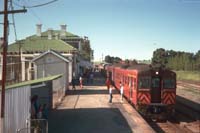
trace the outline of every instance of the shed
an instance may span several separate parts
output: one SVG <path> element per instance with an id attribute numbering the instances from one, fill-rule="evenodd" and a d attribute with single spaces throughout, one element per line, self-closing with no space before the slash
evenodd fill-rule
<path id="1" fill-rule="evenodd" d="M 32 60 L 33 64 L 34 62 L 35 76 L 36 78 L 40 78 L 44 77 L 49 76 L 60 74 L 64 75 L 62 77 L 61 79 L 60 77 L 60 84 L 63 85 L 63 91 L 64 91 L 69 88 L 69 83 L 71 78 L 71 74 L 70 74 L 72 70 L 72 61 L 71 61 L 56 51 L 52 50 L 49 50 L 41 54 Z"/>
<path id="2" fill-rule="evenodd" d="M 57 83 L 56 83 L 59 78 L 61 78 L 61 75 L 54 75 L 56 76 L 52 76 L 35 80 L 31 80 L 26 82 L 23 82 L 6 87 L 5 94 L 5 115 L 3 123 L 3 129 L 4 133 L 13 133 L 17 131 L 17 130 L 21 130 L 30 131 L 31 105 L 31 100 L 36 94 L 38 97 L 38 104 L 46 104 L 48 107 L 48 109 L 52 109 L 54 100 L 52 91 Z"/>

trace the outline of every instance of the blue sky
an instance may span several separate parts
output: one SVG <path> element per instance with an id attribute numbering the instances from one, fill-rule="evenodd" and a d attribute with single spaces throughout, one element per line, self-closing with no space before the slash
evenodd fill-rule
<path id="1" fill-rule="evenodd" d="M 121 58 L 138 59 L 151 59 L 153 51 L 158 48 L 164 48 L 169 50 L 171 49 L 179 51 L 184 51 L 196 53 L 200 48 L 200 0 L 58 0 L 56 2 L 46 6 L 28 9 L 28 12 L 24 14 L 16 14 L 15 19 L 18 39 L 23 39 L 28 36 L 32 35 L 36 33 L 36 23 L 42 23 L 43 25 L 42 30 L 44 31 L 49 28 L 60 29 L 60 24 L 67 24 L 67 30 L 80 36 L 88 36 L 91 42 L 91 46 L 94 50 L 94 54 L 95 60 L 99 60 L 105 55 L 117 56 Z M 33 5 L 43 3 L 51 0 L 15 0 L 15 3 L 22 5 Z M 9 42 L 14 42 L 14 38 L 13 25 L 10 26 Z M 3 0 L 0 0 L 0 10 L 3 10 Z M 3 34 L 3 27 L 1 24 L 0 33 L 1 37 Z M 0 22 L 3 22 L 3 17 L 1 14 L 0 18 Z M 14 9 L 20 9 L 15 4 Z M 12 20 L 10 16 L 10 21 Z"/>

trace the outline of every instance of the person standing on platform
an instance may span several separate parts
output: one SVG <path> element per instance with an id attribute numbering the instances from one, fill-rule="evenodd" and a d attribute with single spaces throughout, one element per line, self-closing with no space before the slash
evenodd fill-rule
<path id="1" fill-rule="evenodd" d="M 75 78 L 73 77 L 71 82 L 72 84 L 72 90 L 76 90 L 75 83 L 76 85 L 75 80 Z"/>
<path id="2" fill-rule="evenodd" d="M 121 98 L 121 102 L 123 102 L 123 97 L 124 87 L 122 83 L 120 83 L 120 90 Z"/>
<path id="3" fill-rule="evenodd" d="M 108 77 L 106 80 L 106 84 L 108 91 L 110 87 L 110 79 Z"/>
<path id="4" fill-rule="evenodd" d="M 110 103 L 112 103 L 112 99 L 113 97 L 112 93 L 113 87 L 114 86 L 110 85 L 109 92 L 110 97 L 109 102 Z"/>
<path id="5" fill-rule="evenodd" d="M 80 88 L 83 89 L 83 80 L 81 76 L 80 76 L 79 80 L 80 84 Z"/>
<path id="6" fill-rule="evenodd" d="M 93 83 L 93 81 L 94 75 L 91 71 L 90 78 L 92 85 Z"/>

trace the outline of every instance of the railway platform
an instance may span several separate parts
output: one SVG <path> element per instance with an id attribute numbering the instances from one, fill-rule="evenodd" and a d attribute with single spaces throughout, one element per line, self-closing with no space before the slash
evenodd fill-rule
<path id="1" fill-rule="evenodd" d="M 95 74 L 95 78 L 93 84 L 85 85 L 82 90 L 77 86 L 77 90 L 71 90 L 67 91 L 67 93 L 65 97 L 58 107 L 50 112 L 49 117 L 49 133 L 56 133 L 54 132 L 63 133 L 151 133 L 155 132 L 145 121 L 131 105 L 124 99 L 123 103 L 120 102 L 120 96 L 118 92 L 114 89 L 113 102 L 109 104 L 109 95 L 107 90 L 104 84 L 104 79 L 100 78 L 98 74 Z"/>

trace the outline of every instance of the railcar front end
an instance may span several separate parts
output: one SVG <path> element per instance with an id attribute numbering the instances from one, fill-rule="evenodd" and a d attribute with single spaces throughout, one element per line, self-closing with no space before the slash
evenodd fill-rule
<path id="1" fill-rule="evenodd" d="M 153 69 L 146 71 L 141 71 L 138 77 L 138 81 L 137 106 L 140 111 L 144 114 L 146 115 L 150 115 L 152 117 L 166 117 L 174 112 L 174 108 L 176 96 L 176 75 L 174 72 L 167 70 L 151 70 Z"/>

